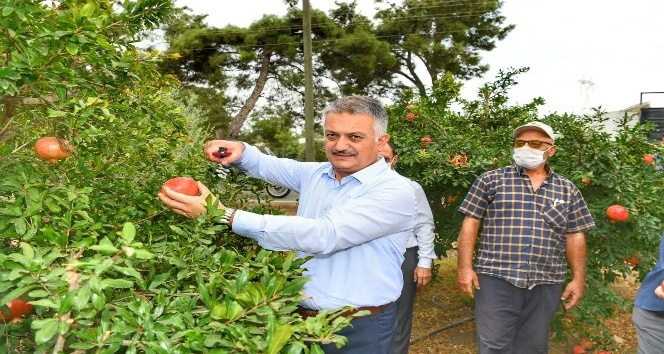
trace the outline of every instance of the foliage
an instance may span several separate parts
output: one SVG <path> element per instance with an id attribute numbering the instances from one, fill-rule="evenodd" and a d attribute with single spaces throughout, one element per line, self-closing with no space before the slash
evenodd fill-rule
<path id="1" fill-rule="evenodd" d="M 210 199 L 209 212 L 196 221 L 187 220 L 168 210 L 155 197 L 164 181 L 175 176 L 188 175 L 206 184 L 229 205 L 261 213 L 280 213 L 261 201 L 249 203 L 248 198 L 260 188 L 241 176 L 225 180 L 216 178 L 213 167 L 202 158 L 201 149 L 205 133 L 197 119 L 199 112 L 189 107 L 186 95 L 179 106 L 173 101 L 178 83 L 172 76 L 159 75 L 154 65 L 159 53 L 143 53 L 133 47 L 139 32 L 153 28 L 172 11 L 169 0 L 126 1 L 121 4 L 104 1 L 66 1 L 48 4 L 33 0 L 1 0 L 0 26 L 6 35 L 0 37 L 0 55 L 5 66 L 0 69 L 0 101 L 3 109 L 0 144 L 0 304 L 24 294 L 36 308 L 19 322 L 0 323 L 0 353 L 27 352 L 171 353 L 216 352 L 319 352 L 317 344 L 307 348 L 307 343 L 334 342 L 342 344 L 345 339 L 334 334 L 350 320 L 328 313 L 304 320 L 293 312 L 303 293 L 302 260 L 289 253 L 260 251 L 253 242 L 229 233 L 225 226 L 214 222 L 221 215 Z M 69 140 L 75 148 L 73 156 L 51 166 L 33 156 L 32 145 L 44 135 Z"/>
<path id="2" fill-rule="evenodd" d="M 489 51 L 495 49 L 495 41 L 503 39 L 516 26 L 512 25 L 503 26 L 504 18 L 500 13 L 501 1 L 457 1 L 405 0 L 401 4 L 391 3 L 391 7 L 377 12 L 376 17 L 380 22 L 375 32 L 377 37 L 389 45 L 390 51 L 399 64 L 391 69 L 393 73 L 417 89 L 420 95 L 424 96 L 428 85 L 450 73 L 461 80 L 480 76 L 488 70 L 488 66 L 481 64 L 480 51 Z M 424 68 L 428 78 L 421 77 L 422 73 L 418 73 L 418 66 Z"/>
<path id="3" fill-rule="evenodd" d="M 302 44 L 302 12 L 291 8 L 286 16 L 266 15 L 246 28 L 229 25 L 223 28 L 214 28 L 204 25 L 200 16 L 192 16 L 180 10 L 177 17 L 166 25 L 167 39 L 169 43 L 168 54 L 158 65 L 163 73 L 173 73 L 189 88 L 206 92 L 201 97 L 216 97 L 226 108 L 211 100 L 207 106 L 220 111 L 210 116 L 217 130 L 217 136 L 237 138 L 245 122 L 261 96 L 267 101 L 267 106 L 277 107 L 295 114 L 298 110 L 288 108 L 303 100 L 301 89 L 304 79 Z M 312 11 L 312 35 L 319 41 L 317 46 L 325 45 L 325 41 L 340 37 L 339 28 L 320 11 Z M 322 106 L 329 94 L 325 88 L 317 84 L 317 106 Z M 324 70 L 317 64 L 317 72 Z"/>
<path id="4" fill-rule="evenodd" d="M 320 111 L 327 102 L 340 95 L 362 94 L 394 98 L 404 87 L 415 86 L 422 96 L 433 82 L 447 74 L 460 78 L 478 77 L 488 69 L 481 63 L 480 52 L 494 50 L 496 40 L 504 39 L 514 26 L 503 26 L 504 18 L 500 14 L 501 1 L 464 1 L 458 2 L 409 0 L 398 6 L 394 5 L 377 13 L 375 22 L 357 12 L 357 2 L 339 3 L 327 14 L 315 9 L 311 11 L 314 99 L 315 110 Z M 205 25 L 202 16 L 189 15 L 184 7 L 165 27 L 169 55 L 158 65 L 163 73 L 174 73 L 189 89 L 198 91 L 199 103 L 207 108 L 209 120 L 216 129 L 216 136 L 237 138 L 252 112 L 259 106 L 275 107 L 293 117 L 296 124 L 302 125 L 304 98 L 302 90 L 304 83 L 303 11 L 292 4 L 285 16 L 266 15 L 245 28 L 236 26 L 216 28 Z M 422 77 L 422 68 L 429 77 Z"/>
<path id="5" fill-rule="evenodd" d="M 597 226 L 586 235 L 588 250 L 588 269 L 586 298 L 579 307 L 556 322 L 561 326 L 574 326 L 578 330 L 594 330 L 602 325 L 603 318 L 626 306 L 609 286 L 614 281 L 635 271 L 642 279 L 656 262 L 658 245 L 664 226 L 664 205 L 661 200 L 664 189 L 664 173 L 654 164 L 645 164 L 642 158 L 645 153 L 664 155 L 664 147 L 647 141 L 646 135 L 654 126 L 637 124 L 634 117 L 624 116 L 613 133 L 605 132 L 602 127 L 607 119 L 604 111 L 596 110 L 592 115 L 550 115 L 541 119 L 561 135 L 556 141 L 557 151 L 550 164 L 554 170 L 571 180 L 581 190 Z M 436 82 L 430 94 L 423 98 L 406 91 L 401 100 L 391 107 L 389 132 L 400 156 L 397 171 L 423 184 L 435 215 L 437 233 L 436 250 L 438 255 L 443 255 L 454 246 L 462 219 L 457 209 L 475 178 L 483 172 L 512 163 L 513 128 L 532 120 L 538 120 L 536 108 L 544 102 L 538 97 L 528 104 L 511 106 L 507 104 L 509 88 L 517 84 L 516 77 L 528 68 L 500 72 L 495 82 L 486 84 L 478 90 L 478 99 L 471 101 L 458 99 L 459 85 L 450 75 Z M 606 207 L 619 203 L 629 209 L 630 217 L 626 222 L 612 223 L 605 215 Z M 642 261 L 635 267 L 624 260 L 634 255 Z M 431 143 L 421 144 L 424 136 L 431 138 Z"/>

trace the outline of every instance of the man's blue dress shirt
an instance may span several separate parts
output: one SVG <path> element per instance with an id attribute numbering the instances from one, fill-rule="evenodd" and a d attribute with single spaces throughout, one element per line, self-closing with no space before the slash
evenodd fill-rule
<path id="1" fill-rule="evenodd" d="M 314 256 L 303 265 L 307 269 L 304 274 L 311 279 L 304 286 L 305 299 L 300 305 L 316 310 L 340 308 L 346 306 L 358 307 L 383 305 L 395 301 L 400 295 L 403 284 L 401 266 L 408 239 L 413 230 L 417 209 L 417 204 L 412 188 L 380 158 L 373 164 L 339 181 L 335 177 L 334 170 L 329 162 L 300 162 L 263 154 L 256 148 L 245 144 L 246 148 L 241 157 L 234 165 L 251 176 L 295 190 L 300 194 L 297 216 L 261 215 L 244 211 L 236 211 L 233 221 L 233 232 L 256 240 L 262 247 L 272 250 L 296 250 L 299 257 Z"/>
<path id="2" fill-rule="evenodd" d="M 643 280 L 635 300 L 634 305 L 645 310 L 660 312 L 664 312 L 664 299 L 657 297 L 654 293 L 655 289 L 662 284 L 664 277 L 664 234 L 662 234 L 659 249 L 659 258 L 655 266 Z"/>

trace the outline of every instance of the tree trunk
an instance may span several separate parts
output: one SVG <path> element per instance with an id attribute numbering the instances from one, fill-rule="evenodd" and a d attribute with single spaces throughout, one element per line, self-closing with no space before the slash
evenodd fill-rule
<path id="1" fill-rule="evenodd" d="M 244 105 L 237 114 L 234 116 L 228 131 L 228 137 L 219 137 L 220 131 L 216 131 L 217 138 L 219 139 L 223 138 L 232 140 L 238 137 L 243 124 L 254 107 L 262 92 L 267 82 L 270 65 L 270 61 L 272 53 L 271 51 L 265 51 L 263 57 L 258 79 L 254 88 L 251 94 Z"/>

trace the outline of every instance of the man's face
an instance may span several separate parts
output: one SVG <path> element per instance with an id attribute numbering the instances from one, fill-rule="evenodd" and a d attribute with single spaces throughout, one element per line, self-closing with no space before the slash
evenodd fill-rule
<path id="1" fill-rule="evenodd" d="M 527 130 L 522 132 L 517 136 L 516 140 L 520 140 L 529 141 L 533 140 L 542 142 L 542 144 L 537 148 L 530 146 L 528 142 L 523 146 L 536 150 L 545 151 L 544 156 L 545 159 L 554 155 L 556 150 L 556 148 L 551 139 L 544 133 L 538 130 Z"/>
<path id="2" fill-rule="evenodd" d="M 378 154 L 384 158 L 386 163 L 390 164 L 392 170 L 393 169 L 394 171 L 399 156 L 398 155 L 394 155 L 394 152 L 387 142 L 386 144 L 379 148 Z"/>
<path id="3" fill-rule="evenodd" d="M 373 125 L 373 119 L 370 115 L 362 114 L 338 113 L 331 113 L 326 117 L 325 124 L 325 145 L 326 155 L 335 170 L 337 179 L 340 179 L 358 171 L 376 162 L 378 155 L 378 148 L 385 144 L 388 138 L 387 134 L 380 136 L 377 142 Z"/>

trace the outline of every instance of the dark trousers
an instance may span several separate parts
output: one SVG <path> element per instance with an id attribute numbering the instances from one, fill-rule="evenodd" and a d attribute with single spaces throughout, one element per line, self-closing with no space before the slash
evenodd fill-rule
<path id="1" fill-rule="evenodd" d="M 492 276 L 478 275 L 481 289 L 476 291 L 475 300 L 475 309 L 478 351 L 480 354 L 507 353 L 519 354 L 524 353 L 547 353 L 550 326 L 556 311 L 561 304 L 563 284 L 554 284 L 538 285 L 531 289 L 519 288 L 507 281 Z"/>
<path id="2" fill-rule="evenodd" d="M 393 354 L 407 354 L 409 346 L 411 330 L 415 293 L 416 295 L 417 285 L 414 281 L 414 271 L 417 265 L 418 257 L 418 247 L 407 248 L 404 254 L 404 261 L 401 267 L 403 275 L 403 288 L 400 297 L 396 302 L 398 323 L 394 338 L 395 338 Z"/>
<path id="3" fill-rule="evenodd" d="M 343 347 L 337 349 L 335 344 L 330 344 L 321 346 L 325 354 L 335 353 L 346 354 L 386 354 L 392 352 L 393 338 L 397 320 L 397 315 L 396 306 L 391 306 L 390 308 L 380 313 L 370 316 L 354 318 L 351 322 L 351 326 L 343 328 L 338 334 L 347 337 L 348 341 Z"/>

